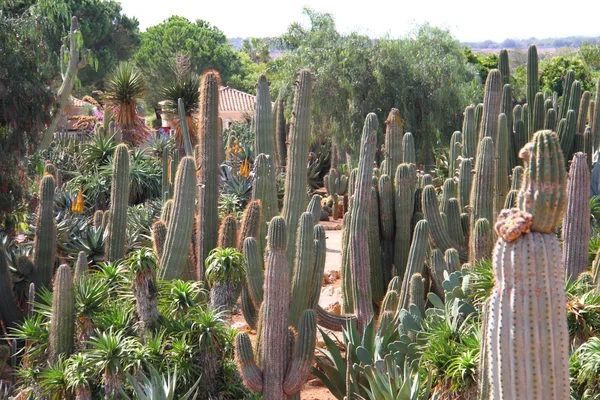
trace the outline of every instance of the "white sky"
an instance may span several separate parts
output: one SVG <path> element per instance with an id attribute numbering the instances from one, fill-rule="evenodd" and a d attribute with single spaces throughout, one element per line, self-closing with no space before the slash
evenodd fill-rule
<path id="1" fill-rule="evenodd" d="M 228 38 L 280 36 L 292 22 L 302 22 L 302 9 L 305 5 L 320 12 L 327 12 L 334 15 L 338 31 L 343 32 L 357 31 L 372 36 L 379 36 L 387 33 L 394 37 L 402 36 L 419 24 L 425 22 L 448 28 L 455 37 L 464 42 L 490 40 L 499 42 L 508 38 L 518 39 L 575 36 L 600 36 L 600 25 L 594 22 L 600 14 L 600 0 L 574 0 L 567 2 L 520 0 L 489 1 L 439 0 L 330 0 L 237 0 L 212 1 L 191 0 L 121 0 L 123 11 L 127 16 L 138 18 L 142 30 L 159 23 L 172 15 L 180 15 L 192 20 L 203 19 L 222 30 Z"/>

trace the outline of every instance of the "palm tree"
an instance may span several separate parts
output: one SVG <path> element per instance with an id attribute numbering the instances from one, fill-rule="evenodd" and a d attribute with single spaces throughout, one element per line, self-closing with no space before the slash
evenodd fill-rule
<path id="1" fill-rule="evenodd" d="M 106 91 L 102 95 L 107 107 L 113 109 L 116 124 L 121 130 L 123 136 L 123 140 L 134 144 L 138 144 L 144 139 L 148 132 L 148 129 L 141 118 L 137 113 L 136 107 L 138 102 L 145 93 L 145 83 L 140 71 L 130 62 L 121 62 L 107 78 L 106 83 Z"/>

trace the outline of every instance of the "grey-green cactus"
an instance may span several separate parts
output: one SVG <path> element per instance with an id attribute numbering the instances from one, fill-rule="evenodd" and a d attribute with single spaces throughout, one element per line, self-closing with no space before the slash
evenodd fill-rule
<path id="1" fill-rule="evenodd" d="M 55 363 L 60 356 L 68 357 L 73 350 L 74 341 L 75 319 L 75 297 L 72 274 L 68 265 L 61 265 L 57 270 L 53 286 L 53 293 L 52 310 L 48 340 L 49 354 L 48 359 L 50 363 Z"/>
<path id="2" fill-rule="evenodd" d="M 256 90 L 256 104 L 254 112 L 255 142 L 255 150 L 256 154 L 263 154 L 271 156 L 273 159 L 275 156 L 275 136 L 273 130 L 272 108 L 269 90 L 269 84 L 265 75 L 261 74 L 258 79 Z"/>
<path id="3" fill-rule="evenodd" d="M 125 256 L 126 230 L 130 180 L 129 173 L 129 154 L 126 144 L 120 144 L 115 151 L 111 188 L 111 194 L 110 217 L 108 221 L 107 232 L 107 236 L 105 248 L 105 259 L 112 262 L 121 259 Z"/>
<path id="4" fill-rule="evenodd" d="M 393 182 L 394 177 L 397 167 L 402 163 L 403 151 L 402 143 L 403 141 L 403 122 L 398 109 L 392 108 L 385 122 L 386 127 L 385 140 L 385 154 L 384 158 L 385 164 L 385 168 L 381 173 L 389 176 Z"/>
<path id="5" fill-rule="evenodd" d="M 36 224 L 33 248 L 33 262 L 35 267 L 34 282 L 38 289 L 44 287 L 49 288 L 51 284 L 56 257 L 57 239 L 56 223 L 54 217 L 54 201 L 55 183 L 54 178 L 50 175 L 46 175 L 40 180 L 39 193 L 39 203 L 37 215 L 38 219 Z"/>

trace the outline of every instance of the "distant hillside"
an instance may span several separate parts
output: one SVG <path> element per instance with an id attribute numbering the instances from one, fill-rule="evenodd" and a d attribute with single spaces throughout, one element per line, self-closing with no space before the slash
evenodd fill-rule
<path id="1" fill-rule="evenodd" d="M 523 39 L 519 40 L 515 39 L 507 39 L 500 43 L 489 40 L 478 42 L 465 42 L 461 44 L 471 47 L 474 51 L 480 50 L 521 49 L 527 49 L 530 44 L 535 44 L 539 50 L 548 49 L 557 49 L 562 47 L 579 48 L 583 43 L 587 42 L 593 45 L 600 45 L 600 37 L 592 37 L 570 36 L 572 37 L 536 39 L 536 38 Z"/>

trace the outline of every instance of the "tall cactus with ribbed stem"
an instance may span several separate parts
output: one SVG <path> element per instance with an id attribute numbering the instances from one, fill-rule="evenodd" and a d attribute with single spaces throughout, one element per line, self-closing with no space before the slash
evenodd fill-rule
<path id="1" fill-rule="evenodd" d="M 459 170 L 458 197 L 461 210 L 462 212 L 469 205 L 473 179 L 473 162 L 471 158 L 463 158 L 460 163 Z"/>
<path id="2" fill-rule="evenodd" d="M 482 259 L 489 259 L 491 255 L 493 246 L 493 233 L 489 221 L 484 218 L 480 218 L 475 223 L 470 240 L 470 262 L 473 266 Z"/>
<path id="3" fill-rule="evenodd" d="M 284 109 L 284 101 L 282 97 L 277 100 L 275 133 L 276 137 L 276 144 L 277 146 L 279 167 L 285 167 L 286 165 L 287 152 L 286 133 Z"/>
<path id="4" fill-rule="evenodd" d="M 382 252 L 380 236 L 380 227 L 379 218 L 380 214 L 378 193 L 376 187 L 371 187 L 370 211 L 368 229 L 368 236 L 370 276 L 372 299 L 376 304 L 380 304 L 385 294 L 385 279 L 382 266 Z"/>
<path id="5" fill-rule="evenodd" d="M 600 148 L 599 142 L 600 144 L 600 78 L 597 79 L 596 86 L 596 90 L 594 100 L 594 110 L 591 117 L 592 121 L 591 130 L 591 134 L 594 142 L 594 146 L 593 150 L 595 151 Z"/>
<path id="6" fill-rule="evenodd" d="M 562 98 L 558 115 L 558 120 L 565 118 L 569 109 L 570 98 L 571 90 L 572 85 L 575 80 L 575 73 L 572 69 L 567 72 L 563 88 Z"/>
<path id="7" fill-rule="evenodd" d="M 22 323 L 23 319 L 23 315 L 15 298 L 13 291 L 13 284 L 9 267 L 4 247 L 0 247 L 0 316 L 4 324 L 8 328 L 13 328 Z"/>
<path id="8" fill-rule="evenodd" d="M 184 157 L 180 163 L 175 180 L 174 196 L 172 210 L 172 216 L 167 223 L 167 233 L 163 250 L 163 254 L 160 260 L 160 273 L 162 278 L 167 280 L 180 279 L 183 273 L 189 253 L 189 249 L 193 232 L 196 186 L 196 166 L 192 157 Z"/>
<path id="9" fill-rule="evenodd" d="M 485 137 L 480 142 L 478 148 L 474 180 L 471 192 L 470 205 L 472 209 L 471 214 L 471 222 L 472 230 L 478 218 L 484 218 L 489 221 L 493 221 L 494 172 L 495 168 L 494 164 L 495 153 L 494 148 L 494 144 L 491 138 Z"/>
<path id="10" fill-rule="evenodd" d="M 393 182 L 395 171 L 402 161 L 403 122 L 398 109 L 392 108 L 385 122 L 386 127 L 385 140 L 385 154 L 384 158 L 385 162 L 385 168 L 381 173 L 388 175 Z"/>
<path id="11" fill-rule="evenodd" d="M 452 178 L 455 174 L 458 168 L 459 157 L 462 151 L 462 133 L 459 131 L 455 131 L 452 135 L 450 142 L 449 154 L 448 167 L 448 176 Z"/>
<path id="12" fill-rule="evenodd" d="M 423 276 L 419 272 L 413 274 L 410 281 L 409 290 L 409 297 L 408 304 L 414 304 L 421 313 L 423 315 L 425 315 L 425 304 L 424 287 L 424 283 Z"/>
<path id="13" fill-rule="evenodd" d="M 289 144 L 286 176 L 282 215 L 286 222 L 289 234 L 288 253 L 288 263 L 291 264 L 295 255 L 296 233 L 300 217 L 304 210 L 305 205 L 307 181 L 307 164 L 309 149 L 313 77 L 309 69 L 304 69 L 299 72 L 295 87 L 294 101 L 290 126 Z"/>
<path id="14" fill-rule="evenodd" d="M 312 214 L 309 212 L 305 212 L 301 215 L 298 230 L 296 252 L 294 261 L 291 291 L 291 298 L 289 316 L 289 324 L 297 328 L 302 314 L 306 310 L 310 308 L 311 297 L 309 288 L 312 288 L 312 282 L 315 278 L 314 274 L 315 260 L 314 223 Z"/>
<path id="15" fill-rule="evenodd" d="M 261 249 L 265 249 L 265 239 L 267 231 L 267 225 L 270 220 L 278 214 L 277 193 L 275 177 L 276 177 L 274 162 L 272 157 L 264 154 L 259 154 L 256 158 L 254 164 L 254 177 L 252 195 L 253 199 L 260 200 L 261 204 L 263 220 L 260 230 L 260 235 L 258 239 Z"/>
<path id="16" fill-rule="evenodd" d="M 40 180 L 39 193 L 39 202 L 33 249 L 33 262 L 35 267 L 34 282 L 37 288 L 45 287 L 49 288 L 51 284 L 56 256 L 57 241 L 56 224 L 54 217 L 54 203 L 55 181 L 52 175 L 46 175 Z"/>
<path id="17" fill-rule="evenodd" d="M 416 178 L 416 170 L 414 166 L 404 163 L 398 166 L 395 176 L 395 201 L 394 205 L 395 211 L 395 221 L 396 225 L 395 234 L 394 257 L 395 275 L 403 279 L 405 268 L 407 264 L 411 241 L 411 224 L 415 200 Z"/>
<path id="18" fill-rule="evenodd" d="M 342 196 L 346 193 L 348 185 L 348 177 L 344 174 L 340 174 L 335 168 L 331 168 L 329 174 L 324 177 L 324 184 L 328 194 L 332 201 L 332 220 L 337 220 L 339 215 L 339 196 Z"/>
<path id="19" fill-rule="evenodd" d="M 544 96 L 542 92 L 538 92 L 535 97 L 533 107 L 533 117 L 532 122 L 533 120 L 532 132 L 534 133 L 538 131 L 543 129 L 546 112 L 544 108 Z"/>
<path id="20" fill-rule="evenodd" d="M 265 154 L 275 158 L 275 138 L 273 128 L 272 108 L 269 90 L 269 84 L 265 75 L 261 74 L 258 79 L 256 90 L 256 106 L 254 111 L 255 131 L 255 150 L 256 154 Z"/>
<path id="21" fill-rule="evenodd" d="M 406 132 L 403 136 L 402 147 L 403 151 L 403 155 L 402 159 L 403 163 L 412 164 L 416 164 L 416 155 L 414 139 L 412 133 Z"/>
<path id="22" fill-rule="evenodd" d="M 502 49 L 499 54 L 498 59 L 498 68 L 500 71 L 502 75 L 502 80 L 504 85 L 509 84 L 510 84 L 510 68 L 508 52 L 506 49 Z"/>
<path id="23" fill-rule="evenodd" d="M 269 225 L 268 248 L 266 263 L 263 306 L 261 308 L 262 320 L 267 322 L 262 326 L 260 343 L 269 343 L 258 353 L 260 369 L 257 365 L 249 337 L 246 333 L 239 333 L 236 338 L 236 359 L 245 385 L 252 391 L 262 394 L 264 399 L 279 400 L 299 392 L 309 374 L 312 364 L 316 335 L 316 318 L 313 310 L 306 310 L 301 316 L 297 331 L 298 335 L 294 356 L 290 357 L 291 350 L 288 327 L 289 323 L 289 310 L 291 299 L 290 286 L 281 282 L 289 282 L 289 266 L 286 253 L 287 243 L 286 223 L 282 217 L 274 217 Z"/>
<path id="24" fill-rule="evenodd" d="M 590 180 L 590 173 L 587 162 L 585 153 L 575 153 L 570 168 L 567 189 L 567 197 L 568 195 L 567 208 L 562 223 L 563 255 L 563 262 L 565 266 L 565 273 L 566 277 L 576 280 L 580 273 L 586 270 L 589 264 L 588 255 L 588 244 L 591 233 L 590 215 L 591 215 L 589 196 Z"/>
<path id="25" fill-rule="evenodd" d="M 502 102 L 501 113 L 505 114 L 507 119 L 507 127 L 509 143 L 508 152 L 508 161 L 510 169 L 514 168 L 517 164 L 517 155 L 514 149 L 513 122 L 512 90 L 511 86 L 509 84 L 505 84 L 503 88 L 502 97 Z"/>
<path id="26" fill-rule="evenodd" d="M 534 137 L 533 143 L 520 153 L 526 160 L 525 182 L 519 195 L 519 209 L 504 210 L 496 226 L 499 237 L 494 250 L 493 263 L 495 282 L 489 301 L 489 311 L 486 332 L 488 375 L 491 387 L 491 399 L 568 399 L 570 395 L 569 362 L 569 336 L 565 312 L 564 267 L 560 254 L 560 245 L 555 233 L 564 211 L 567 199 L 565 188 L 566 180 L 564 161 L 556 135 L 548 131 L 538 131 Z"/>
<path id="27" fill-rule="evenodd" d="M 197 156 L 196 167 L 199 171 L 198 180 L 196 235 L 197 279 L 205 280 L 205 261 L 210 251 L 216 247 L 217 242 L 219 222 L 218 217 L 218 199 L 219 195 L 218 180 L 218 152 L 216 151 L 221 144 L 218 116 L 218 90 L 220 78 L 215 71 L 207 71 L 202 77 L 200 87 L 199 105 L 200 117 L 198 124 L 198 142 L 199 146 Z"/>
<path id="28" fill-rule="evenodd" d="M 51 364 L 56 362 L 60 356 L 68 357 L 73 350 L 74 341 L 75 319 L 75 297 L 72 273 L 68 265 L 61 265 L 58 269 L 54 279 L 53 290 L 52 312 L 50 320 L 50 325 L 48 341 L 49 353 L 48 359 Z"/>
<path id="29" fill-rule="evenodd" d="M 110 217 L 108 221 L 106 245 L 105 250 L 105 260 L 112 262 L 121 259 L 125 256 L 125 251 L 127 216 L 130 180 L 129 165 L 129 154 L 126 144 L 120 144 L 115 151 L 111 188 L 111 194 Z"/>
<path id="30" fill-rule="evenodd" d="M 382 261 L 384 284 L 386 285 L 392 279 L 394 258 L 394 245 L 395 231 L 394 204 L 395 198 L 392 179 L 387 174 L 383 174 L 380 178 L 378 183 L 379 203 L 379 225 L 381 230 Z"/>
<path id="31" fill-rule="evenodd" d="M 350 266 L 352 278 L 352 289 L 354 293 L 355 311 L 359 331 L 373 318 L 373 309 L 370 279 L 370 270 L 368 236 L 369 212 L 371 205 L 371 191 L 376 142 L 378 127 L 377 116 L 373 113 L 369 113 L 365 120 L 361 142 L 361 150 L 360 154 L 357 181 L 352 204 L 352 216 L 349 228 Z"/>
<path id="32" fill-rule="evenodd" d="M 584 133 L 588 119 L 589 105 L 591 98 L 591 93 L 588 91 L 584 91 L 581 97 L 579 108 L 577 126 L 577 133 Z"/>
<path id="33" fill-rule="evenodd" d="M 534 125 L 534 114 L 533 109 L 535 106 L 535 97 L 538 92 L 539 83 L 538 68 L 538 60 L 537 47 L 534 45 L 530 45 L 528 49 L 526 85 L 526 99 L 528 106 L 527 125 L 528 129 L 527 132 L 529 141 L 532 137 L 533 133 L 532 129 Z"/>
<path id="34" fill-rule="evenodd" d="M 479 138 L 490 137 L 496 143 L 498 132 L 498 116 L 500 113 L 502 105 L 502 76 L 499 70 L 494 69 L 489 72 L 486 81 L 484 99 L 483 114 L 481 122 L 480 134 Z"/>
<path id="35" fill-rule="evenodd" d="M 565 158 L 565 162 L 569 161 L 571 158 L 575 144 L 576 128 L 576 114 L 574 110 L 571 109 L 567 111 L 566 120 L 561 120 L 557 129 L 558 134 L 563 155 Z"/>
<path id="36" fill-rule="evenodd" d="M 464 118 L 462 130 L 462 155 L 463 159 L 467 158 L 471 158 L 475 157 L 478 138 L 478 128 L 476 124 L 475 115 L 475 105 L 473 104 L 466 107 L 464 114 Z"/>
<path id="37" fill-rule="evenodd" d="M 498 120 L 499 130 L 498 139 L 496 143 L 495 170 L 494 174 L 495 180 L 493 211 L 493 215 L 496 217 L 503 208 L 506 196 L 509 190 L 508 178 L 509 170 L 509 150 L 510 146 L 509 141 L 509 136 L 507 120 L 505 114 L 500 114 Z"/>
<path id="38" fill-rule="evenodd" d="M 422 220 L 417 223 L 415 229 L 414 238 L 411 245 L 408 259 L 404 276 L 402 280 L 402 289 L 401 289 L 399 306 L 406 309 L 409 309 L 409 295 L 411 278 L 416 273 L 421 273 L 424 267 L 428 249 L 429 247 L 428 238 L 430 234 L 429 224 L 427 220 Z"/>

